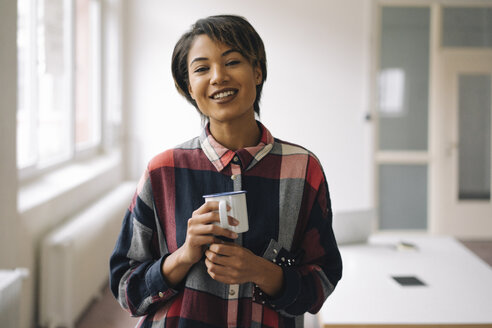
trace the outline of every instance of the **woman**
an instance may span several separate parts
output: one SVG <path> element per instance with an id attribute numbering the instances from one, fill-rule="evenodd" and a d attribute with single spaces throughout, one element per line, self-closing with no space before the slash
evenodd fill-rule
<path id="1" fill-rule="evenodd" d="M 329 192 L 321 165 L 313 154 L 301 147 L 273 138 L 265 126 L 255 120 L 255 113 L 259 115 L 259 102 L 263 85 L 267 75 L 265 50 L 261 38 L 246 20 L 237 16 L 212 16 L 198 21 L 176 44 L 172 60 L 172 71 L 177 89 L 199 111 L 206 124 L 201 135 L 173 149 L 163 152 L 151 160 L 139 183 L 133 201 L 125 216 L 122 229 L 110 262 L 112 291 L 123 307 L 135 316 L 144 316 L 138 327 L 302 327 L 304 312 L 317 313 L 341 277 L 341 260 L 331 226 L 332 216 Z M 212 223 L 220 221 L 217 202 L 204 202 L 202 195 L 246 189 L 250 230 L 239 235 Z"/>

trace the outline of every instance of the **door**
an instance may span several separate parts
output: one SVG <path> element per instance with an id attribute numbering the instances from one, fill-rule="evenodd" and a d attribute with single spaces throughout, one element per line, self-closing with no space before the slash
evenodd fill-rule
<path id="1" fill-rule="evenodd" d="M 491 136 L 492 114 L 492 50 L 444 50 L 441 55 L 438 73 L 438 109 L 437 123 L 438 139 L 434 172 L 437 178 L 435 198 L 437 202 L 437 218 L 435 232 L 450 234 L 460 237 L 492 237 L 492 222 L 491 177 L 492 141 Z"/>

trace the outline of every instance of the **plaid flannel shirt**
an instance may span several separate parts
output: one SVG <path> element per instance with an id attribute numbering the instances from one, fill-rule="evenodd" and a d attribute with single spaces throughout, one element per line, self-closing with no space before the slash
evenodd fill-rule
<path id="1" fill-rule="evenodd" d="M 206 127 L 200 136 L 173 149 L 163 152 L 152 159 L 139 182 L 132 202 L 125 215 L 120 234 L 110 260 L 110 281 L 112 291 L 122 307 L 135 316 L 143 316 L 137 327 L 302 327 L 304 312 L 316 313 L 333 290 L 341 277 L 342 263 L 332 228 L 332 214 L 328 188 L 321 165 L 313 154 L 301 147 L 275 139 L 263 125 L 258 122 L 262 132 L 261 142 L 256 146 L 232 151 L 219 144 Z M 167 256 L 183 245 L 186 237 L 187 223 L 193 211 L 203 204 L 202 194 L 246 190 L 250 230 L 240 235 L 236 242 L 254 253 L 280 265 L 284 275 L 284 284 L 280 295 L 274 299 L 265 296 L 255 284 L 227 285 L 214 280 L 209 276 L 203 259 L 194 265 L 179 286 L 169 287 L 162 275 L 161 266 Z"/>

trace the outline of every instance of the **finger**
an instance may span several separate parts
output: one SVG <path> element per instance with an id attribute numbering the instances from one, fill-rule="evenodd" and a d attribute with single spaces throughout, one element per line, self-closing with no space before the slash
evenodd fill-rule
<path id="1" fill-rule="evenodd" d="M 210 244 L 221 244 L 226 243 L 224 240 L 214 237 L 214 242 Z"/>
<path id="2" fill-rule="evenodd" d="M 205 258 L 205 261 L 204 261 L 207 268 L 207 271 L 212 277 L 216 275 L 225 276 L 227 276 L 227 274 L 225 274 L 226 269 L 227 271 L 226 267 L 218 264 L 216 264 L 211 261 L 207 258 Z"/>
<path id="3" fill-rule="evenodd" d="M 237 277 L 231 276 L 227 267 L 216 265 L 205 259 L 205 260 L 207 267 L 207 272 L 210 276 L 212 278 L 217 281 L 227 284 L 231 284 L 240 283 L 242 282 Z"/>
<path id="4" fill-rule="evenodd" d="M 217 265 L 225 266 L 227 263 L 227 259 L 226 257 L 219 254 L 213 252 L 209 250 L 206 250 L 205 252 L 206 260 L 210 261 L 209 262 L 214 264 Z"/>
<path id="5" fill-rule="evenodd" d="M 239 221 L 234 218 L 230 216 L 228 216 L 228 219 L 229 225 L 235 226 L 239 225 Z"/>
<path id="6" fill-rule="evenodd" d="M 207 258 L 205 258 L 205 264 L 207 268 L 207 272 L 212 276 L 220 276 L 224 277 L 229 276 L 228 272 L 229 270 L 227 267 L 219 264 L 214 263 Z"/>
<path id="7" fill-rule="evenodd" d="M 192 223 L 193 222 L 195 222 L 201 224 L 205 224 L 217 222 L 220 222 L 220 215 L 218 212 L 212 211 L 213 212 L 208 212 L 200 214 L 194 214 L 190 220 L 193 219 Z M 228 216 L 228 221 L 229 225 L 235 226 L 239 224 L 239 221 L 234 218 L 230 216 Z"/>
<path id="8" fill-rule="evenodd" d="M 232 256 L 237 254 L 238 250 L 238 246 L 232 243 L 214 243 L 210 245 L 209 250 L 214 253 L 219 254 L 223 256 Z"/>
<path id="9" fill-rule="evenodd" d="M 208 201 L 210 202 L 206 202 L 196 210 L 192 213 L 195 214 L 202 214 L 213 211 L 218 211 L 219 209 L 219 202 L 217 201 Z M 227 203 L 227 210 L 229 211 L 231 209 L 229 205 Z"/>
<path id="10" fill-rule="evenodd" d="M 220 223 L 220 214 L 217 212 L 210 212 L 198 215 L 195 217 L 199 222 L 204 224 L 213 223 L 215 222 Z M 238 226 L 240 222 L 231 216 L 228 216 L 228 224 L 232 226 Z"/>
<path id="11" fill-rule="evenodd" d="M 220 216 L 218 212 L 205 212 L 207 213 L 198 214 L 194 213 L 192 217 L 188 220 L 188 226 L 198 224 L 196 225 L 203 224 L 208 224 L 216 222 L 220 222 Z"/>
<path id="12" fill-rule="evenodd" d="M 189 242 L 191 246 L 196 247 L 207 245 L 209 245 L 215 241 L 215 239 L 213 236 L 205 235 L 196 235 L 189 238 Z"/>
<path id="13" fill-rule="evenodd" d="M 189 227 L 189 230 L 188 230 L 191 235 L 201 235 L 222 236 L 230 239 L 234 239 L 238 238 L 238 234 L 234 232 L 214 224 L 200 224 L 202 225 L 197 225 Z"/>

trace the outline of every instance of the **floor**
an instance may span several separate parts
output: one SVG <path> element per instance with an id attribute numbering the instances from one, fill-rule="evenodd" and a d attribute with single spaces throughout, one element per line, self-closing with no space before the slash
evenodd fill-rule
<path id="1" fill-rule="evenodd" d="M 465 241 L 461 240 L 462 243 L 479 257 L 491 266 L 492 266 L 492 241 Z"/>
<path id="2" fill-rule="evenodd" d="M 139 318 L 132 318 L 127 312 L 122 309 L 113 297 L 109 289 L 110 288 L 105 288 L 102 293 L 101 297 L 92 304 L 76 325 L 76 328 L 134 328 Z M 466 247 L 491 266 L 492 266 L 492 241 L 461 241 Z M 316 322 L 313 318 L 309 318 L 306 322 L 306 328 L 311 328 L 316 326 Z"/>
<path id="3" fill-rule="evenodd" d="M 113 296 L 108 286 L 103 291 L 101 297 L 93 303 L 75 326 L 77 328 L 131 328 L 135 327 L 138 321 L 138 318 L 133 318 L 124 310 L 120 306 Z"/>

